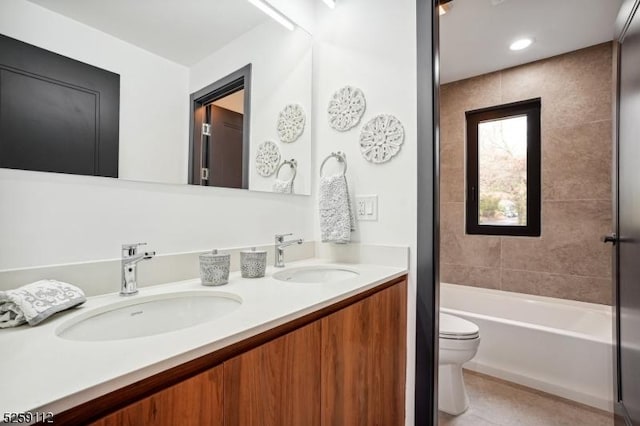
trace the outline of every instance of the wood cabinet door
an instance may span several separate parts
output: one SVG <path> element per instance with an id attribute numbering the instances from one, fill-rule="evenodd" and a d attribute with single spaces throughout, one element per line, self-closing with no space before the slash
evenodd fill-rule
<path id="1" fill-rule="evenodd" d="M 224 426 L 223 411 L 223 366 L 220 365 L 212 369 L 170 387 L 140 401 L 130 405 L 103 418 L 92 424 L 96 426 L 205 426 Z"/>
<path id="2" fill-rule="evenodd" d="M 321 325 L 319 320 L 229 360 L 224 363 L 224 400 L 225 426 L 320 426 L 320 374 Z"/>
<path id="3" fill-rule="evenodd" d="M 406 319 L 406 298 L 407 284 L 405 280 L 322 319 L 322 426 L 371 426 L 376 425 L 385 426 L 404 425 L 405 409 Z"/>

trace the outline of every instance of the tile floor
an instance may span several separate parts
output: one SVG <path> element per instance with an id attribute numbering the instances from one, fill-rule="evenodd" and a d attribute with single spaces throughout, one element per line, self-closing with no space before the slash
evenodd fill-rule
<path id="1" fill-rule="evenodd" d="M 601 411 L 560 398 L 498 379 L 465 370 L 465 381 L 470 400 L 470 408 L 462 415 L 455 417 L 440 412 L 439 421 L 439 426 L 581 426 L 613 426 L 613 417 L 608 413 Z"/>

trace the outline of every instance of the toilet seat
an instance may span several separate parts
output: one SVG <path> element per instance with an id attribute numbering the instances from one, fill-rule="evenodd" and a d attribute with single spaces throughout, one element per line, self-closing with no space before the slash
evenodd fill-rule
<path id="1" fill-rule="evenodd" d="M 477 325 L 465 319 L 444 313 L 440 313 L 439 317 L 440 321 L 439 339 L 456 340 L 470 340 L 479 338 L 479 329 Z"/>

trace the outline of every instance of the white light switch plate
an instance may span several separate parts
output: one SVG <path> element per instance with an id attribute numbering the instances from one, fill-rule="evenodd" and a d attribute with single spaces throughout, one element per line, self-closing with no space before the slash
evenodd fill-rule
<path id="1" fill-rule="evenodd" d="M 358 221 L 378 221 L 378 199 L 377 195 L 356 195 L 356 204 L 355 208 Z"/>

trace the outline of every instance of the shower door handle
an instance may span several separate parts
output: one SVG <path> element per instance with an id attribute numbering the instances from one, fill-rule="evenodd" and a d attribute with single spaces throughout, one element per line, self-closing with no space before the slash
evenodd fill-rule
<path id="1" fill-rule="evenodd" d="M 618 238 L 615 232 L 610 234 L 604 235 L 601 240 L 605 243 L 611 243 L 615 246 L 618 241 Z"/>

